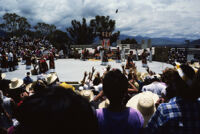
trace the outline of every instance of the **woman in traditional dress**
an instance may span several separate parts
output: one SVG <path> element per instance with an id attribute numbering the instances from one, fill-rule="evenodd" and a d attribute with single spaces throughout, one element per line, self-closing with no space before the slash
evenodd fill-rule
<path id="1" fill-rule="evenodd" d="M 49 55 L 49 67 L 51 72 L 55 72 L 55 67 L 54 56 L 51 52 Z"/>
<path id="2" fill-rule="evenodd" d="M 136 66 L 135 65 L 133 62 L 133 51 L 130 51 L 130 52 L 127 59 L 126 65 L 126 69 L 129 69 Z"/>

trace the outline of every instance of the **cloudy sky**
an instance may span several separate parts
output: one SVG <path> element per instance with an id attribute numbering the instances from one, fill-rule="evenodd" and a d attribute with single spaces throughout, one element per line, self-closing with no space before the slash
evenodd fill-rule
<path id="1" fill-rule="evenodd" d="M 59 29 L 63 29 L 69 26 L 72 19 L 82 20 L 80 19 L 84 16 L 88 20 L 93 18 L 97 15 L 102 15 L 109 16 L 116 21 L 116 30 L 120 30 L 122 34 L 134 36 L 139 35 L 143 36 L 156 37 L 174 37 L 178 38 L 182 37 L 194 39 L 200 38 L 200 0 L 0 0 L 0 18 L 2 18 L 3 14 L 7 12 L 12 13 L 14 12 L 18 14 L 27 18 L 30 23 L 34 25 L 38 22 L 45 22 L 51 24 L 55 24 Z M 116 14 L 115 12 L 117 8 L 120 11 Z"/>

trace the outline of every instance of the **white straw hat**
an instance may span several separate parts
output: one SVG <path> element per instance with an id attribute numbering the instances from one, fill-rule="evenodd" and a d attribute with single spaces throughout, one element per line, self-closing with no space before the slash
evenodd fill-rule
<path id="1" fill-rule="evenodd" d="M 1 73 L 1 78 L 4 79 L 5 79 L 6 75 L 5 73 Z"/>
<path id="2" fill-rule="evenodd" d="M 84 90 L 80 91 L 80 93 L 81 97 L 82 96 L 90 101 L 92 101 L 94 99 L 94 95 L 92 91 L 90 90 Z"/>
<path id="3" fill-rule="evenodd" d="M 56 81 L 57 77 L 58 78 L 56 74 L 54 73 L 50 73 L 52 74 L 48 74 L 46 78 L 47 85 L 49 85 Z"/>
<path id="4" fill-rule="evenodd" d="M 10 89 L 14 89 L 18 88 L 23 85 L 23 80 L 17 78 L 13 78 L 12 80 L 11 78 L 11 84 L 10 82 L 9 86 Z"/>
<path id="5" fill-rule="evenodd" d="M 131 98 L 128 102 L 126 106 L 129 107 L 136 109 L 139 111 L 140 111 L 144 118 L 144 124 L 143 126 L 145 127 L 151 117 L 156 110 L 155 104 L 159 98 L 159 96 L 158 95 L 151 92 L 149 91 L 145 91 L 147 92 L 143 92 L 136 95 Z"/>
<path id="6" fill-rule="evenodd" d="M 110 103 L 108 99 L 107 99 L 103 101 L 99 104 L 98 108 L 100 109 L 101 108 L 107 108 L 108 107 Z"/>

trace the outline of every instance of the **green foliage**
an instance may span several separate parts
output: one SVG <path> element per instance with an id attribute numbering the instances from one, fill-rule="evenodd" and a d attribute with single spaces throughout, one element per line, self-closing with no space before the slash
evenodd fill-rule
<path id="1" fill-rule="evenodd" d="M 42 22 L 37 23 L 34 27 L 34 28 L 38 34 L 38 35 L 43 36 L 47 36 L 56 30 L 56 26 L 54 25 L 47 24 Z"/>
<path id="2" fill-rule="evenodd" d="M 93 31 L 92 27 L 88 26 L 86 22 L 86 20 L 84 17 L 82 20 L 82 24 L 80 21 L 74 20 L 71 21 L 72 26 L 66 29 L 66 30 L 68 34 L 70 39 L 71 39 L 73 45 L 74 44 L 80 44 L 78 45 L 85 44 L 89 44 L 93 43 L 95 36 L 93 32 Z"/>
<path id="3" fill-rule="evenodd" d="M 3 15 L 3 19 L 4 23 L 0 25 L 1 30 L 3 30 L 11 34 L 11 35 L 14 34 L 20 36 L 26 33 L 26 31 L 30 29 L 31 25 L 30 25 L 25 17 L 22 17 L 14 13 L 7 13 Z"/>
<path id="4" fill-rule="evenodd" d="M 47 37 L 52 43 L 53 44 L 57 45 L 58 44 L 91 44 L 93 43 L 95 38 L 99 37 L 99 39 L 102 39 L 102 32 L 110 32 L 112 33 L 110 39 L 110 43 L 116 42 L 119 37 L 120 33 L 119 31 L 115 32 L 115 20 L 111 20 L 109 16 L 96 16 L 94 19 L 90 20 L 90 21 L 89 25 L 84 17 L 81 22 L 76 20 L 72 20 L 71 23 L 71 27 L 66 28 L 67 33 L 56 29 L 56 26 L 54 25 L 47 24 L 42 22 L 38 22 L 34 27 L 35 31 L 30 30 L 31 26 L 25 17 L 22 17 L 14 13 L 7 13 L 3 15 L 3 22 L 0 26 L 0 30 L 2 30 L 8 33 L 8 35 L 13 36 L 22 36 L 25 34 L 32 38 L 40 38 Z"/>
<path id="5" fill-rule="evenodd" d="M 131 38 L 126 38 L 126 39 L 121 41 L 122 44 L 137 44 L 137 42 L 134 38 L 130 39 Z"/>
<path id="6" fill-rule="evenodd" d="M 93 18 L 90 22 L 90 26 L 94 29 L 93 30 L 97 37 L 98 35 L 99 39 L 102 39 L 102 34 L 100 33 L 105 32 L 111 32 L 112 34 L 110 39 L 111 41 L 111 43 L 116 42 L 120 35 L 120 32 L 118 31 L 114 33 L 113 33 L 115 29 L 115 20 L 110 19 L 110 17 L 108 16 L 104 17 L 106 16 L 96 16 L 94 20 Z"/>
<path id="7" fill-rule="evenodd" d="M 64 44 L 70 44 L 70 41 L 67 35 L 67 33 L 60 30 L 55 30 L 55 31 L 48 35 L 47 38 L 56 48 L 61 49 L 66 45 Z"/>

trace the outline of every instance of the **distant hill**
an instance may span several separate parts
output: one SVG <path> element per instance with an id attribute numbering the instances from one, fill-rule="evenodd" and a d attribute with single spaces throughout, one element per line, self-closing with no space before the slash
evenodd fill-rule
<path id="1" fill-rule="evenodd" d="M 152 41 L 152 45 L 159 45 L 174 44 L 181 44 L 185 43 L 186 38 L 172 38 L 164 37 L 158 38 L 154 38 L 139 36 L 132 36 L 124 35 L 120 35 L 120 40 L 123 40 L 127 38 L 133 38 L 139 43 L 143 42 L 142 41 L 142 40 L 146 40 L 145 41 L 149 39 L 153 40 Z"/>
<path id="2" fill-rule="evenodd" d="M 4 37 L 6 34 L 4 31 L 0 30 L 0 37 Z"/>
<path id="3" fill-rule="evenodd" d="M 200 39 L 196 40 L 195 40 L 190 43 L 190 44 L 195 45 L 200 45 Z"/>

